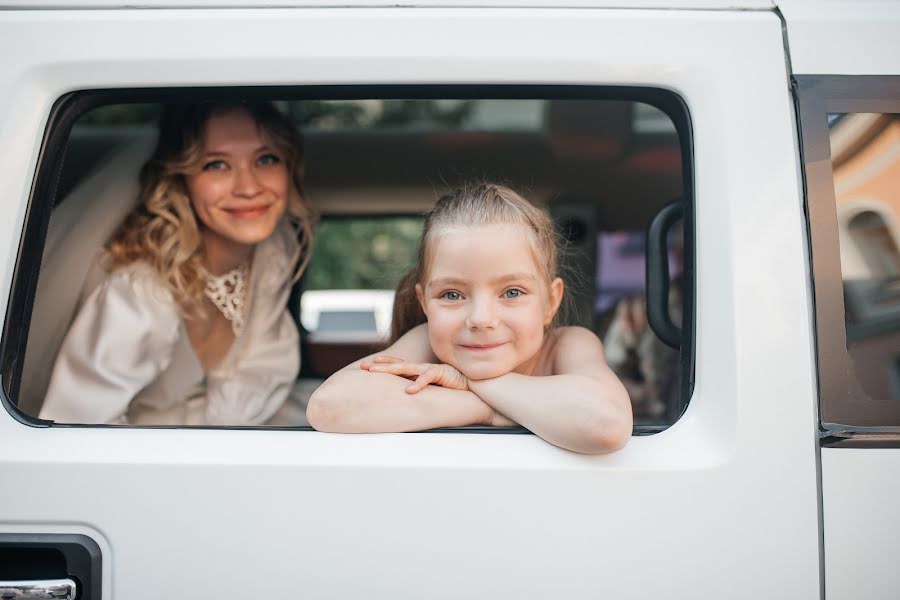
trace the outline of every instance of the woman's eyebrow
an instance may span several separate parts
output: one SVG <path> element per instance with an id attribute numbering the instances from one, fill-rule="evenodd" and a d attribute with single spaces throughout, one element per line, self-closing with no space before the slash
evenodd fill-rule
<path id="1" fill-rule="evenodd" d="M 213 156 L 229 156 L 234 153 L 223 149 L 212 149 L 204 152 L 203 157 Z M 273 152 L 269 145 L 262 145 L 255 149 L 251 151 L 252 154 L 256 154 L 262 152 Z"/>

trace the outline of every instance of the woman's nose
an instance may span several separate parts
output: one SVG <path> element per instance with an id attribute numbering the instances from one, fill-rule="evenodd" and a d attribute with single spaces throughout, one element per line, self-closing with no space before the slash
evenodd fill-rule
<path id="1" fill-rule="evenodd" d="M 235 196 L 246 198 L 250 198 L 254 197 L 260 193 L 262 188 L 257 177 L 252 168 L 244 166 L 236 169 L 233 192 Z"/>
<path id="2" fill-rule="evenodd" d="M 467 326 L 471 329 L 482 329 L 495 327 L 497 323 L 496 314 L 496 308 L 493 301 L 489 299 L 474 299 L 470 305 L 470 311 L 467 317 Z"/>

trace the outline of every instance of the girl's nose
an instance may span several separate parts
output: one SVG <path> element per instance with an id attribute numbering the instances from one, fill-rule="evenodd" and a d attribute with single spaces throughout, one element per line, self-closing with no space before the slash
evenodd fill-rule
<path id="1" fill-rule="evenodd" d="M 495 327 L 497 323 L 496 314 L 494 303 L 491 299 L 474 299 L 471 304 L 471 309 L 467 317 L 467 326 L 471 329 L 485 329 Z"/>
<path id="2" fill-rule="evenodd" d="M 256 175 L 251 167 L 241 167 L 236 169 L 235 176 L 234 187 L 233 191 L 235 196 L 246 198 L 253 198 L 261 192 L 261 187 Z"/>

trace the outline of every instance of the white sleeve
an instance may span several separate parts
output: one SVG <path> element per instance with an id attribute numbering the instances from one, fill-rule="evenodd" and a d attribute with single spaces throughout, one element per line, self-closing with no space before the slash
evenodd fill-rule
<path id="1" fill-rule="evenodd" d="M 150 273 L 129 269 L 114 272 L 86 298 L 64 340 L 54 366 L 40 418 L 69 423 L 124 423 L 130 400 L 169 366 L 181 321 L 176 305 L 171 295 Z"/>

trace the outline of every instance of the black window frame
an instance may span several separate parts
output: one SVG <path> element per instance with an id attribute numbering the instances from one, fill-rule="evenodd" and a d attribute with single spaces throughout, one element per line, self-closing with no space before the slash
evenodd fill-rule
<path id="1" fill-rule="evenodd" d="M 512 84 L 372 84 L 368 85 L 316 85 L 86 89 L 67 93 L 54 103 L 47 120 L 24 219 L 0 343 L 0 404 L 22 424 L 35 427 L 120 427 L 154 429 L 229 429 L 302 430 L 310 427 L 160 426 L 93 424 L 72 425 L 43 420 L 20 411 L 14 399 L 18 396 L 34 300 L 46 236 L 65 153 L 72 127 L 81 116 L 94 109 L 113 104 L 159 103 L 174 100 L 256 99 L 261 100 L 389 99 L 551 99 L 620 100 L 645 103 L 658 109 L 668 116 L 675 126 L 681 153 L 684 249 L 681 381 L 674 424 L 687 408 L 694 390 L 696 343 L 695 285 L 694 164 L 692 122 L 687 104 L 677 92 L 665 88 L 632 86 Z M 481 431 L 494 433 L 525 432 L 524 428 L 496 428 L 476 426 L 461 428 L 445 428 L 428 431 Z M 635 425 L 633 435 L 648 435 L 667 429 L 670 425 Z"/>
<path id="2" fill-rule="evenodd" d="M 839 113 L 900 113 L 900 76 L 854 75 L 796 75 L 793 80 L 800 130 L 804 191 L 814 303 L 820 432 L 823 446 L 864 447 L 900 447 L 900 402 L 873 398 L 865 392 L 855 376 L 852 359 L 848 350 L 836 200 L 827 115 Z"/>

